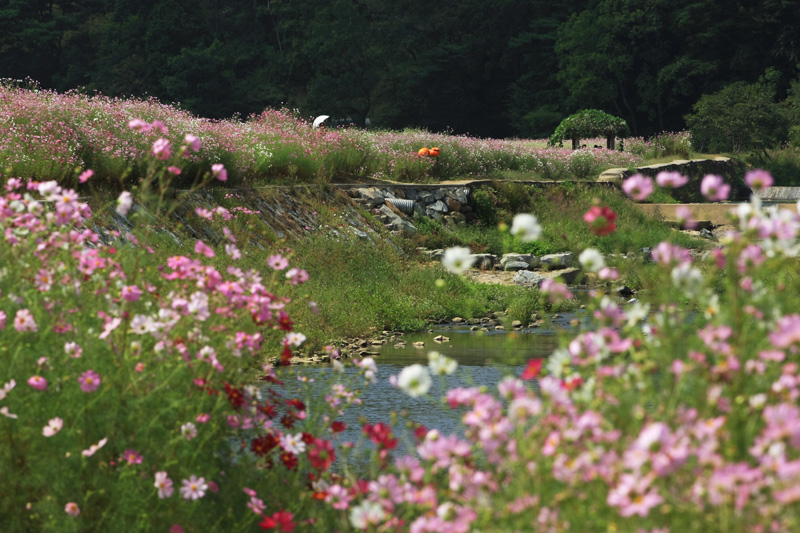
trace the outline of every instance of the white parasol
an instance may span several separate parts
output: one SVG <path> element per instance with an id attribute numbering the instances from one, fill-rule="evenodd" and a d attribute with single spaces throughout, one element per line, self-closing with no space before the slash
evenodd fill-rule
<path id="1" fill-rule="evenodd" d="M 317 117 L 316 117 L 313 122 L 313 128 L 318 128 L 323 122 L 329 118 L 329 116 L 327 115 L 321 115 Z"/>

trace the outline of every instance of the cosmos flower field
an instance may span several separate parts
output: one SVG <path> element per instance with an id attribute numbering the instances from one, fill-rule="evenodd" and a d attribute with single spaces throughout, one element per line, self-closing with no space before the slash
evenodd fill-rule
<path id="1" fill-rule="evenodd" d="M 794 531 L 800 527 L 800 370 L 797 359 L 800 337 L 797 212 L 767 208 L 757 200 L 731 207 L 731 230 L 705 253 L 693 253 L 666 240 L 652 250 L 657 287 L 632 303 L 595 289 L 586 308 L 591 320 L 564 332 L 552 356 L 529 359 L 519 376 L 510 372 L 497 387 L 458 387 L 432 399 L 429 386 L 436 376 L 461 372 L 456 360 L 431 352 L 427 360 L 388 377 L 373 358 L 340 360 L 332 347 L 329 371 L 312 379 L 288 363 L 292 350 L 304 344 L 303 326 L 292 319 L 308 277 L 299 258 L 271 249 L 256 267 L 243 263 L 238 230 L 217 217 L 222 243 L 198 241 L 184 254 L 164 256 L 153 246 L 158 237 L 131 206 L 193 172 L 196 187 L 247 178 L 242 161 L 254 160 L 207 132 L 234 126 L 193 120 L 171 121 L 147 110 L 163 108 L 149 101 L 113 102 L 116 118 L 76 95 L 97 128 L 66 122 L 47 135 L 20 127 L 4 141 L 3 193 L 0 197 L 0 464 L 6 496 L 0 500 L 0 521 L 8 531 L 379 531 L 448 532 L 487 531 Z M 415 401 L 447 406 L 461 413 L 462 430 L 452 435 L 409 422 L 416 440 L 408 447 L 399 442 L 393 419 L 358 426 L 371 468 L 349 468 L 355 444 L 344 442 L 343 411 L 364 409 L 360 393 L 377 380 L 388 380 Z M 103 181 L 117 159 L 141 170 L 135 187 L 123 189 L 113 209 L 135 229 L 107 245 L 92 228 L 93 213 L 68 183 L 88 188 Z M 612 283 L 622 274 L 594 249 L 580 254 L 584 270 Z M 606 206 L 594 206 L 583 219 L 596 236 L 613 234 L 617 215 Z M 522 213 L 510 229 L 513 237 L 531 241 L 542 235 L 534 213 Z M 35 117 L 39 103 L 50 99 L 49 117 L 69 107 L 57 95 L 30 95 L 28 111 L 13 115 Z M 470 265 L 466 251 L 448 253 L 441 276 L 459 275 Z M 555 280 L 539 290 L 554 302 L 572 296 L 569 288 Z M 644 196 L 654 185 L 641 175 L 623 187 L 630 196 Z M 708 198 L 723 198 L 726 184 L 707 176 L 701 189 Z M 756 171 L 746 177 L 751 188 L 768 187 L 771 177 Z M 5 91 L 3 114 L 28 104 Z M 657 176 L 659 187 L 681 186 L 680 175 Z M 63 136 L 61 157 L 49 146 Z"/>

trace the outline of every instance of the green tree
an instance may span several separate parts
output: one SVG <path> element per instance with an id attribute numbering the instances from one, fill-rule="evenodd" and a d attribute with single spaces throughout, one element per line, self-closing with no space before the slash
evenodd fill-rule
<path id="1" fill-rule="evenodd" d="M 742 82 L 736 82 L 715 93 L 702 96 L 693 108 L 693 113 L 685 117 L 692 135 L 693 146 L 699 151 L 726 152 L 746 152 L 763 151 L 787 140 L 789 122 L 786 115 L 774 99 L 775 91 L 774 85 L 763 81 L 758 83 L 749 84 Z"/>

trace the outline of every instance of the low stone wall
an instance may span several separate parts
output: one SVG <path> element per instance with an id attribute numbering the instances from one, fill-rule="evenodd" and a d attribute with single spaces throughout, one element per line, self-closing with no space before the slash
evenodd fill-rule
<path id="1" fill-rule="evenodd" d="M 715 174 L 724 177 L 726 182 L 730 184 L 732 188 L 730 196 L 731 200 L 748 200 L 752 190 L 745 186 L 742 180 L 744 172 L 744 164 L 736 160 L 725 157 L 716 157 L 712 159 L 675 160 L 668 163 L 638 167 L 634 171 L 624 168 L 615 168 L 604 171 L 598 178 L 598 182 L 608 182 L 619 184 L 625 179 L 636 173 L 655 178 L 661 172 L 677 172 L 689 177 L 689 183 L 683 187 L 673 190 L 671 195 L 680 202 L 689 203 L 701 203 L 705 201 L 700 191 L 700 185 L 702 178 L 708 174 Z"/>

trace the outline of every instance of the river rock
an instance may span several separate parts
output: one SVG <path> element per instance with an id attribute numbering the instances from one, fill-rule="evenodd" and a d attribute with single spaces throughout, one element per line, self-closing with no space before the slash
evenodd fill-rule
<path id="1" fill-rule="evenodd" d="M 530 287 L 539 287 L 543 281 L 544 281 L 545 277 L 537 273 L 525 270 L 521 270 L 523 271 L 518 271 L 514 277 L 514 284 L 516 285 Z"/>
<path id="2" fill-rule="evenodd" d="M 501 265 L 505 266 L 508 262 L 524 262 L 528 264 L 530 268 L 535 268 L 539 266 L 540 262 L 539 258 L 532 254 L 512 254 L 504 254 L 500 260 Z"/>
<path id="3" fill-rule="evenodd" d="M 565 252 L 561 253 L 544 255 L 540 259 L 542 267 L 548 269 L 560 269 L 573 266 L 574 262 L 574 254 L 571 252 Z"/>
<path id="4" fill-rule="evenodd" d="M 435 212 L 437 212 L 441 214 L 448 213 L 448 208 L 446 204 L 440 200 L 438 200 L 428 206 L 428 210 Z"/>
<path id="5" fill-rule="evenodd" d="M 446 200 L 446 204 L 448 208 L 451 212 L 458 212 L 461 210 L 462 204 L 456 200 L 452 198 L 447 198 Z"/>
<path id="6" fill-rule="evenodd" d="M 507 261 L 503 267 L 503 270 L 506 271 L 514 272 L 527 270 L 531 267 L 527 262 L 521 261 Z"/>
<path id="7" fill-rule="evenodd" d="M 385 203 L 385 197 L 382 191 L 373 187 L 368 188 L 364 188 L 356 189 L 360 197 L 365 203 L 368 207 L 376 207 Z"/>
<path id="8" fill-rule="evenodd" d="M 478 269 L 483 270 L 493 270 L 496 257 L 492 254 L 472 254 L 471 257 L 475 259 L 473 266 Z"/>

